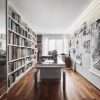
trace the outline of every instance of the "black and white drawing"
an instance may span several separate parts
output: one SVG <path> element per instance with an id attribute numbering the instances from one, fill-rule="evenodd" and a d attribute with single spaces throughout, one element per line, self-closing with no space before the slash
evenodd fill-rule
<path id="1" fill-rule="evenodd" d="M 99 18 L 96 22 L 91 25 L 92 41 L 91 39 L 92 43 L 91 41 L 92 51 L 92 64 L 91 68 L 92 72 L 94 72 L 97 76 L 97 73 L 99 77 L 100 75 L 100 20 Z"/>
<path id="2" fill-rule="evenodd" d="M 82 55 L 81 54 L 77 54 L 76 57 L 76 63 L 80 64 L 81 66 L 82 64 Z"/>
<path id="3" fill-rule="evenodd" d="M 82 65 L 82 38 L 80 33 L 76 40 L 76 41 L 75 45 L 76 44 L 75 49 L 76 53 L 75 51 L 76 60 L 76 64 L 77 63 L 81 65 Z"/>
<path id="4" fill-rule="evenodd" d="M 83 45 L 85 53 L 90 53 L 90 40 L 86 40 L 88 41 L 84 41 Z"/>
<path id="5" fill-rule="evenodd" d="M 96 25 L 96 27 L 92 29 L 96 29 L 92 31 L 93 36 L 92 37 L 93 42 L 92 40 L 93 44 L 92 43 L 93 48 L 93 52 L 92 57 L 94 59 L 100 58 L 100 18 L 99 21 L 98 19 L 94 25 Z M 94 32 L 95 32 L 95 33 L 94 34 Z"/>

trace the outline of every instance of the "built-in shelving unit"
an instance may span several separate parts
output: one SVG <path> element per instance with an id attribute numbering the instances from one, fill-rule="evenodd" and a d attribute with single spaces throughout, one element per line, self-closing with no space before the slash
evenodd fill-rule
<path id="1" fill-rule="evenodd" d="M 7 73 L 8 79 L 8 90 L 9 90 L 24 76 L 29 70 L 33 68 L 36 62 L 37 51 L 35 47 L 36 47 L 37 41 L 37 37 L 36 35 L 31 28 L 27 27 L 29 26 L 24 23 L 25 24 L 21 24 L 22 22 L 21 16 L 9 5 L 8 8 L 8 29 L 7 38 L 8 58 L 7 65 L 8 63 L 8 75 Z"/>

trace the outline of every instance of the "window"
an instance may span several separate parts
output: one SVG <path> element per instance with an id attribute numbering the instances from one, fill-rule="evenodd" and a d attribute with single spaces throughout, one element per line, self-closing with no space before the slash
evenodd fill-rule
<path id="1" fill-rule="evenodd" d="M 63 40 L 62 39 L 58 39 L 57 38 L 55 47 L 56 49 L 58 54 L 64 53 L 63 52 L 63 48 L 64 50 L 63 45 Z"/>
<path id="2" fill-rule="evenodd" d="M 42 54 L 43 55 L 48 55 L 48 51 L 55 50 L 57 50 L 57 53 L 60 54 L 64 52 L 64 40 L 63 39 L 55 38 L 56 39 L 48 38 L 43 38 L 44 40 L 43 41 Z"/>
<path id="3" fill-rule="evenodd" d="M 49 39 L 48 48 L 49 46 L 48 51 L 52 50 L 55 50 L 56 49 L 55 44 L 55 39 Z"/>

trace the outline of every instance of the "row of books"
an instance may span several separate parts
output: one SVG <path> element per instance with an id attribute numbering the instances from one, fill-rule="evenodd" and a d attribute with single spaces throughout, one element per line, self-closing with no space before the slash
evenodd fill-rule
<path id="1" fill-rule="evenodd" d="M 31 49 L 29 48 L 21 48 L 21 57 L 29 56 L 33 54 L 31 54 Z"/>
<path id="2" fill-rule="evenodd" d="M 31 42 L 23 38 L 21 40 L 21 46 L 24 46 L 31 47 Z"/>
<path id="3" fill-rule="evenodd" d="M 12 33 L 14 32 L 9 31 L 8 34 L 8 38 L 9 44 L 18 45 L 20 45 L 20 40 L 21 42 L 21 46 L 24 46 L 31 47 L 32 43 L 26 39 L 22 38 L 20 38 L 20 36 L 16 34 Z"/>
<path id="4" fill-rule="evenodd" d="M 21 28 L 20 29 L 20 33 L 21 35 L 26 37 L 27 38 L 28 38 L 28 34 L 29 35 L 27 31 L 25 29 Z"/>
<path id="5" fill-rule="evenodd" d="M 26 30 L 13 20 L 9 17 L 8 20 L 8 27 L 9 29 L 14 31 L 29 39 L 35 40 L 33 39 L 32 38 L 32 34 L 31 33 L 29 34 L 27 30 Z M 30 36 L 30 34 L 31 34 L 31 35 Z M 34 34 L 33 35 L 34 37 Z"/>
<path id="6" fill-rule="evenodd" d="M 8 38 L 9 44 L 18 45 L 20 45 L 20 36 L 9 31 L 8 34 Z"/>
<path id="7" fill-rule="evenodd" d="M 8 20 L 8 28 L 18 33 L 20 32 L 20 26 L 14 21 L 9 17 Z"/>
<path id="8" fill-rule="evenodd" d="M 27 70 L 33 66 L 33 62 L 32 62 L 28 64 L 27 63 L 26 70 Z"/>
<path id="9" fill-rule="evenodd" d="M 19 23 L 20 23 L 20 19 L 21 19 L 20 15 L 19 15 L 13 11 L 9 8 L 8 11 L 8 15 L 12 17 L 14 19 Z"/>
<path id="10" fill-rule="evenodd" d="M 26 63 L 30 62 L 30 60 L 31 62 L 33 58 L 31 57 L 27 57 L 26 59 Z"/>
<path id="11" fill-rule="evenodd" d="M 9 62 L 11 60 L 17 59 L 21 57 L 20 47 L 8 46 L 8 58 Z"/>
<path id="12" fill-rule="evenodd" d="M 32 29 L 26 26 L 28 25 L 24 24 L 24 26 L 28 31 L 29 33 L 35 37 L 36 37 L 36 36 Z"/>
<path id="13" fill-rule="evenodd" d="M 12 83 L 13 83 L 19 78 L 21 74 L 25 72 L 25 68 L 22 68 L 20 69 L 14 73 L 10 75 L 9 74 L 8 81 L 8 87 L 10 87 Z"/>
<path id="14" fill-rule="evenodd" d="M 22 59 L 17 61 L 11 62 L 7 65 L 9 66 L 8 71 L 9 73 L 14 71 L 20 67 L 24 65 L 25 65 L 25 59 Z"/>
<path id="15" fill-rule="evenodd" d="M 34 49 L 28 48 L 23 48 L 11 46 L 8 46 L 8 57 L 9 61 L 12 60 L 17 59 L 23 57 L 29 56 L 34 54 Z"/>

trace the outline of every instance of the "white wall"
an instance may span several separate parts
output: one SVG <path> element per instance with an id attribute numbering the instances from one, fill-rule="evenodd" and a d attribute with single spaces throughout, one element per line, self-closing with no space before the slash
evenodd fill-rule
<path id="1" fill-rule="evenodd" d="M 75 22 L 70 28 L 69 31 L 69 33 L 73 34 L 75 31 L 79 29 L 82 24 L 86 21 L 88 25 L 93 23 L 94 22 L 98 19 L 100 18 L 100 0 L 94 0 L 90 5 L 82 14 Z M 91 66 L 91 59 L 90 55 L 84 54 L 83 53 L 82 62 L 83 62 L 82 65 L 76 64 L 76 71 L 77 71 L 88 80 L 99 89 L 100 89 L 100 77 L 95 75 L 96 74 L 91 73 L 89 70 Z"/>
<path id="2" fill-rule="evenodd" d="M 6 12 L 4 10 L 4 2 L 1 0 L 0 1 L 0 33 L 5 34 L 6 28 L 5 30 L 6 24 L 5 18 L 6 20 L 5 16 Z"/>

